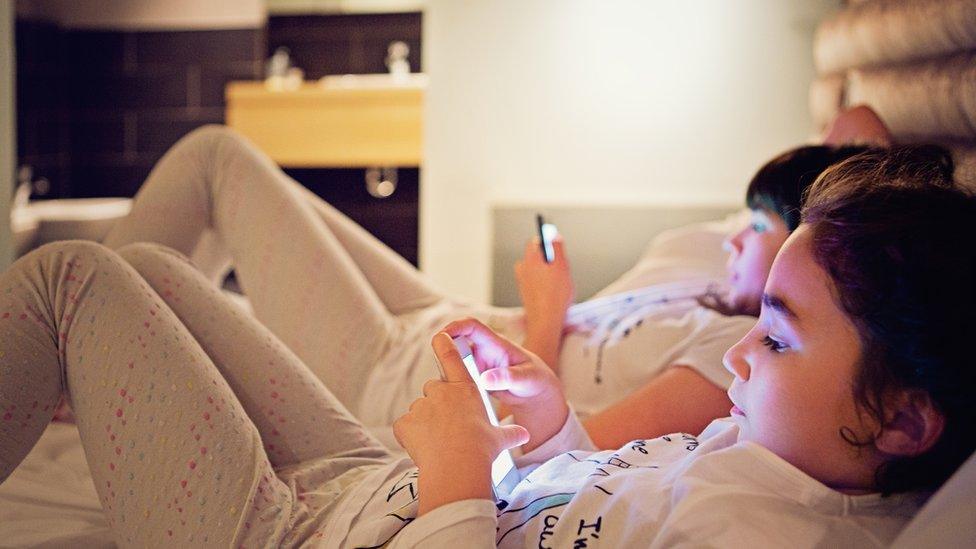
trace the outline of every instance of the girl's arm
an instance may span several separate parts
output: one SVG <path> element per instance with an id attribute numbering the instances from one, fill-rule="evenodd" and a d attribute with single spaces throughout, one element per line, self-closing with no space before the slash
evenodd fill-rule
<path id="1" fill-rule="evenodd" d="M 390 548 L 441 547 L 465 546 L 474 549 L 494 547 L 496 519 L 491 482 L 491 463 L 501 450 L 521 444 L 526 453 L 523 458 L 534 456 L 542 461 L 564 445 L 579 442 L 584 446 L 592 447 L 575 417 L 571 417 L 557 377 L 539 358 L 496 334 L 476 320 L 467 319 L 450 324 L 431 341 L 435 354 L 443 367 L 445 379 L 427 381 L 423 394 L 394 425 L 394 434 L 419 468 L 418 516 L 391 541 Z M 464 335 L 470 342 L 484 385 L 510 406 L 527 426 L 494 427 L 489 423 L 475 383 L 470 379 L 451 338 Z"/>
<path id="2" fill-rule="evenodd" d="M 452 337 L 464 336 L 470 341 L 473 353 L 481 374 L 482 385 L 496 398 L 507 415 L 512 415 L 515 423 L 527 428 L 531 439 L 521 447 L 523 452 L 529 452 L 558 433 L 563 427 L 570 412 L 558 377 L 537 355 L 495 333 L 489 328 L 475 319 L 465 319 L 450 323 L 444 330 Z"/>
<path id="3" fill-rule="evenodd" d="M 699 433 L 714 419 L 727 416 L 732 405 L 725 390 L 717 386 L 690 367 L 675 365 L 664 371 L 636 391 L 602 411 L 584 420 L 583 425 L 598 449 L 614 449 L 632 440 L 652 438 L 669 433 L 681 432 L 693 434 Z"/>
<path id="4" fill-rule="evenodd" d="M 538 239 L 531 240 L 526 245 L 523 257 L 514 267 L 515 275 L 524 309 L 526 330 L 526 334 L 523 346 L 537 356 L 554 371 L 558 371 L 558 359 L 567 310 L 574 298 L 575 292 L 569 266 L 564 251 L 562 238 L 557 237 L 553 243 L 555 255 L 552 263 L 545 262 L 541 253 Z"/>
<path id="5" fill-rule="evenodd" d="M 435 354 L 443 368 L 445 380 L 428 380 L 423 389 L 423 396 L 412 403 L 407 413 L 397 419 L 393 426 L 395 436 L 419 469 L 418 487 L 419 501 L 418 517 L 434 509 L 455 502 L 472 499 L 488 499 L 492 498 L 491 465 L 494 459 L 502 450 L 519 445 L 528 440 L 529 434 L 524 428 L 517 425 L 495 427 L 489 423 L 477 387 L 468 374 L 450 336 L 443 333 L 437 333 L 432 342 Z"/>
<path id="6" fill-rule="evenodd" d="M 444 372 L 445 380 L 430 380 L 424 385 L 423 396 L 412 403 L 408 411 L 394 423 L 394 435 L 419 468 L 419 516 L 445 505 L 466 500 L 491 498 L 491 463 L 502 450 L 521 445 L 527 452 L 560 432 L 566 421 L 569 411 L 556 376 L 538 358 L 499 336 L 476 320 L 469 319 L 450 324 L 433 338 L 432 345 Z M 486 387 L 512 408 L 516 421 L 525 425 L 492 426 L 488 421 L 477 386 L 467 372 L 451 338 L 464 335 L 469 341 Z"/>

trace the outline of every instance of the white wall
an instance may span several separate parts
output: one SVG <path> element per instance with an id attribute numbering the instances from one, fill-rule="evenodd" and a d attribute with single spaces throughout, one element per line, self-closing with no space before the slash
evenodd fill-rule
<path id="1" fill-rule="evenodd" d="M 23 17 L 43 18 L 54 21 L 67 28 L 103 28 L 117 30 L 179 30 L 263 27 L 266 20 L 266 8 L 264 0 L 17 0 L 18 14 Z"/>
<path id="2" fill-rule="evenodd" d="M 458 294 L 480 300 L 488 299 L 490 282 L 490 208 L 496 204 L 703 205 L 738 204 L 751 173 L 774 153 L 809 139 L 812 126 L 807 110 L 807 88 L 813 76 L 812 39 L 815 24 L 838 6 L 836 0 L 689 0 L 681 3 L 662 0 L 428 0 L 424 22 L 424 66 L 430 77 L 425 124 L 425 157 L 421 189 L 421 266 L 440 284 Z"/>
<path id="3" fill-rule="evenodd" d="M 14 65 L 14 6 L 12 2 L 0 0 L 0 219 L 9 220 L 0 224 L 0 273 L 7 268 L 12 258 L 12 239 L 10 223 L 10 210 L 14 184 L 16 150 L 15 127 L 16 122 L 14 99 L 15 74 Z"/>

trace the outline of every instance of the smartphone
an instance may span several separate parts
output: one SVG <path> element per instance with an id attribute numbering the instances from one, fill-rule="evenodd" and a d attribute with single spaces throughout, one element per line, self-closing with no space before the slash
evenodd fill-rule
<path id="1" fill-rule="evenodd" d="M 553 244 L 553 240 L 558 233 L 556 226 L 545 222 L 542 214 L 537 214 L 536 216 L 538 235 L 539 233 L 541 251 L 546 263 L 552 263 L 555 257 Z"/>
<path id="2" fill-rule="evenodd" d="M 519 475 L 510 452 L 507 448 L 497 456 L 492 465 L 491 475 L 496 501 L 500 501 L 509 495 L 519 481 Z M 480 375 L 467 339 L 463 337 L 458 337 L 453 339 L 455 346 L 460 354 L 464 365 L 470 377 L 475 381 L 490 423 L 495 426 L 499 425 L 498 419 L 489 399 L 488 394 L 480 382 Z M 438 362 L 441 378 L 445 378 L 442 365 Z"/>

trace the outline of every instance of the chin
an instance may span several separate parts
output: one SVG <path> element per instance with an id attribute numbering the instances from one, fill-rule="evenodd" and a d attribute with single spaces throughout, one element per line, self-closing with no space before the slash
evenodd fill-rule
<path id="1" fill-rule="evenodd" d="M 736 442 L 755 442 L 750 435 L 748 427 L 748 424 L 742 416 L 738 416 L 732 415 L 731 418 L 737 429 Z"/>

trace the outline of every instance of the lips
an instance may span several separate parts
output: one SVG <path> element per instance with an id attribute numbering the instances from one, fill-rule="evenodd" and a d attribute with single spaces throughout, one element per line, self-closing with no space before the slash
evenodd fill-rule
<path id="1" fill-rule="evenodd" d="M 737 406 L 730 390 L 727 394 L 730 400 L 732 401 L 733 405 L 730 410 L 730 415 L 734 416 L 738 415 L 739 416 L 745 417 L 746 415 L 742 409 Z"/>

